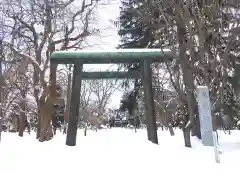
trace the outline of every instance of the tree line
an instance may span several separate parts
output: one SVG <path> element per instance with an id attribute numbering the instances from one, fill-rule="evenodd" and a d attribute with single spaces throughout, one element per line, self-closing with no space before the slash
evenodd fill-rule
<path id="1" fill-rule="evenodd" d="M 196 87 L 200 85 L 208 86 L 210 92 L 210 96 L 212 108 L 212 116 L 217 119 L 217 123 L 221 128 L 230 129 L 238 128 L 239 114 L 239 39 L 240 32 L 239 25 L 239 2 L 232 0 L 210 0 L 206 1 L 194 0 L 177 1 L 175 0 L 154 0 L 150 1 L 140 0 L 122 0 L 121 10 L 119 19 L 115 23 L 119 28 L 118 34 L 121 36 L 121 43 L 118 48 L 159 48 L 163 50 L 171 50 L 177 57 L 172 61 L 165 61 L 161 64 L 155 64 L 152 66 L 153 72 L 153 84 L 155 96 L 155 104 L 157 113 L 162 124 L 168 128 L 174 126 L 180 127 L 183 131 L 185 143 L 185 146 L 191 147 L 190 135 L 196 136 L 201 139 L 200 127 L 196 96 Z M 134 80 L 134 91 L 127 93 L 129 97 L 128 102 L 124 99 L 122 101 L 122 106 L 131 109 L 138 102 L 142 81 Z M 124 65 L 125 69 L 138 69 L 140 64 L 132 64 L 130 65 Z"/>
<path id="2" fill-rule="evenodd" d="M 60 64 L 58 67 L 50 66 L 50 56 L 52 52 L 60 50 L 72 50 L 72 51 L 89 48 L 87 41 L 89 37 L 101 37 L 103 32 L 95 24 L 97 20 L 96 15 L 98 7 L 106 5 L 106 2 L 92 0 L 88 1 L 84 0 L 80 1 L 72 0 L 45 0 L 41 1 L 31 0 L 24 1 L 18 0 L 9 1 L 3 0 L 0 6 L 0 83 L 0 108 L 1 124 L 16 121 L 18 125 L 16 125 L 20 136 L 23 136 L 23 132 L 27 121 L 35 126 L 40 126 L 43 130 L 44 122 L 40 124 L 40 119 L 52 118 L 51 116 L 55 113 L 54 106 L 59 103 L 55 100 L 59 97 L 64 101 L 66 115 L 69 110 L 69 96 L 71 84 L 71 79 L 72 69 L 71 65 L 64 66 Z M 98 81 L 84 81 L 82 85 L 81 96 L 81 115 L 80 119 L 93 119 L 91 112 L 96 112 L 99 118 L 104 117 L 109 103 L 111 94 L 116 90 L 118 86 L 115 81 L 110 81 L 100 80 Z M 38 128 L 37 138 L 39 138 L 40 129 Z M 58 88 L 52 84 L 59 84 Z M 55 91 L 58 91 L 58 95 Z"/>
<path id="3" fill-rule="evenodd" d="M 232 0 L 210 0 L 206 1 L 194 0 L 177 1 L 173 0 L 122 0 L 119 18 L 115 23 L 119 29 L 118 33 L 121 38 L 121 42 L 118 48 L 157 48 L 170 50 L 177 56 L 171 61 L 164 61 L 160 64 L 152 64 L 153 80 L 156 114 L 162 127 L 172 129 L 172 127 L 180 127 L 183 131 L 186 146 L 191 147 L 190 134 L 201 138 L 196 95 L 196 86 L 205 85 L 209 87 L 212 110 L 212 115 L 218 119 L 219 128 L 232 129 L 238 128 L 239 114 L 239 51 L 239 2 Z M 22 136 L 25 119 L 29 116 L 39 119 L 41 100 L 44 91 L 49 92 L 48 82 L 57 82 L 62 89 L 61 94 L 66 98 L 66 107 L 68 111 L 69 87 L 68 81 L 71 76 L 71 66 L 50 67 L 49 59 L 52 52 L 56 50 L 77 50 L 86 48 L 88 36 L 101 36 L 101 31 L 93 24 L 96 20 L 95 15 L 98 6 L 105 5 L 98 1 L 92 0 L 88 1 L 82 0 L 80 3 L 74 0 L 45 0 L 41 1 L 29 0 L 25 1 L 17 0 L 2 0 L 0 7 L 0 93 L 1 104 L 0 109 L 1 122 L 8 121 L 14 115 L 18 115 L 20 126 L 19 135 Z M 85 81 L 82 87 L 81 103 L 82 109 L 80 115 L 87 117 L 92 116 L 91 112 L 96 112 L 98 116 L 104 117 L 109 99 L 118 86 L 115 81 L 105 81 Z M 122 100 L 120 109 L 124 111 L 128 110 L 129 114 L 133 114 L 142 100 L 142 80 L 133 80 L 134 91 L 126 92 Z M 138 64 L 120 66 L 127 70 L 140 68 Z M 123 83 L 123 87 L 129 87 L 131 83 L 128 79 Z"/>

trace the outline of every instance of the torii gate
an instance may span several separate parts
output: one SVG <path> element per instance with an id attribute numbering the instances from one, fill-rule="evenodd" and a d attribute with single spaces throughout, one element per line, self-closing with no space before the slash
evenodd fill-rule
<path id="1" fill-rule="evenodd" d="M 92 79 L 115 78 L 119 79 L 134 78 L 142 78 L 144 86 L 144 92 L 145 112 L 147 123 L 148 140 L 156 144 L 158 144 L 156 121 L 152 87 L 152 75 L 151 64 L 156 62 L 160 63 L 166 60 L 173 60 L 173 54 L 169 51 L 164 51 L 160 49 L 117 49 L 112 51 L 83 51 L 85 50 L 77 51 L 57 51 L 52 54 L 50 60 L 50 64 L 74 64 L 73 76 L 72 81 L 72 87 L 70 104 L 69 117 L 68 128 L 67 132 L 66 145 L 71 146 L 75 146 L 76 144 L 77 126 L 78 122 L 79 110 L 80 99 L 81 81 L 84 79 Z M 141 68 L 139 72 L 135 70 L 124 72 L 83 72 L 83 64 L 132 64 L 135 63 L 139 63 Z"/>

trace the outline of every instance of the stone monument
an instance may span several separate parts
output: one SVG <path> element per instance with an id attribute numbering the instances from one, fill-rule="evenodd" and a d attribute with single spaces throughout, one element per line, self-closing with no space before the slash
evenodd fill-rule
<path id="1" fill-rule="evenodd" d="M 200 123 L 201 128 L 201 132 L 202 142 L 204 146 L 214 146 L 213 135 L 212 119 L 211 110 L 211 106 L 210 102 L 209 93 L 208 87 L 204 86 L 198 86 L 197 89 L 197 95 L 198 107 Z"/>

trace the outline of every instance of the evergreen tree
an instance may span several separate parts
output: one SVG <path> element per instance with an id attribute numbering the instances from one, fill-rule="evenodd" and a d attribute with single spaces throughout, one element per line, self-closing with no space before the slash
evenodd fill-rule
<path id="1" fill-rule="evenodd" d="M 120 37 L 121 43 L 118 47 L 122 49 L 137 48 L 154 48 L 154 46 L 156 39 L 154 35 L 154 26 L 151 25 L 153 21 L 148 19 L 144 20 L 143 18 L 146 11 L 146 2 L 143 0 L 121 0 L 122 5 L 120 8 L 120 16 L 117 23 L 119 25 L 119 29 L 118 33 Z M 141 79 L 134 79 L 134 88 L 129 94 L 128 98 L 126 99 L 123 98 L 121 102 L 121 109 L 128 109 L 128 107 L 136 107 L 136 100 L 138 95 L 139 89 L 142 85 Z M 128 64 L 120 65 L 120 67 L 129 70 L 140 70 L 139 62 L 134 64 Z M 124 82 L 123 86 L 128 87 L 129 82 L 128 80 Z"/>
<path id="2" fill-rule="evenodd" d="M 120 42 L 121 42 L 118 48 L 126 49 L 133 48 L 153 48 L 156 41 L 155 35 L 154 31 L 157 30 L 153 28 L 152 22 L 153 22 L 150 17 L 150 21 L 147 17 L 145 21 L 143 18 L 143 14 L 147 13 L 146 12 L 146 2 L 143 0 L 123 0 L 121 1 L 122 5 L 120 8 L 120 16 L 117 22 L 119 29 L 118 33 L 120 37 Z M 124 65 L 124 67 L 129 70 L 130 69 L 138 69 L 140 65 L 136 64 L 128 64 Z"/>
<path id="3" fill-rule="evenodd" d="M 151 31 L 147 23 L 143 23 L 141 19 L 143 18 L 140 14 L 144 9 L 143 5 L 142 0 L 123 0 L 121 1 L 122 5 L 120 8 L 120 13 L 119 24 L 120 28 L 118 33 L 121 38 L 121 43 L 118 48 L 144 48 L 148 47 L 153 40 L 154 40 L 152 36 Z"/>

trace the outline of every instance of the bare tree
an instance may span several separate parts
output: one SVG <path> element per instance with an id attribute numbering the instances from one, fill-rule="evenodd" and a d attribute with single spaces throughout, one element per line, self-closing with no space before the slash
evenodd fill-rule
<path id="1" fill-rule="evenodd" d="M 3 0 L 1 6 L 1 13 L 8 22 L 14 22 L 12 23 L 5 23 L 4 28 L 8 30 L 9 39 L 6 42 L 14 53 L 24 60 L 28 60 L 28 63 L 32 64 L 34 69 L 33 76 L 34 95 L 40 112 L 40 104 L 42 99 L 47 96 L 48 89 L 46 80 L 45 80 L 47 69 L 48 71 L 50 54 L 55 50 L 80 49 L 86 37 L 92 35 L 96 35 L 99 31 L 93 27 L 91 25 L 93 14 L 98 2 L 93 0 L 87 3 L 85 0 L 82 1 L 80 6 L 77 6 L 75 0 L 65 1 L 57 0 L 47 1 L 49 0 L 39 1 L 32 0 L 26 1 L 15 0 L 13 1 Z M 51 69 L 50 78 L 52 83 L 56 82 L 56 72 L 57 66 L 49 68 Z M 40 94 L 43 89 L 43 92 L 40 99 Z"/>
<path id="2" fill-rule="evenodd" d="M 94 99 L 93 103 L 96 109 L 97 113 L 100 119 L 105 112 L 106 112 L 106 108 L 110 101 L 110 99 L 113 93 L 118 89 L 119 89 L 120 85 L 116 80 L 97 80 L 90 82 L 92 83 L 93 95 Z"/>

